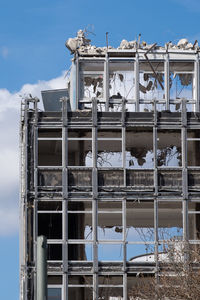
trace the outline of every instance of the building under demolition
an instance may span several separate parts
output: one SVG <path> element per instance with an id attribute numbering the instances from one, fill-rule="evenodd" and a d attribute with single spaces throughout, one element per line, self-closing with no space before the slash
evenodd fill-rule
<path id="1" fill-rule="evenodd" d="M 184 240 L 196 246 L 200 243 L 200 146 L 200 115 L 199 48 L 197 42 L 190 44 L 186 39 L 182 40 L 176 45 L 169 43 L 162 47 L 134 41 L 130 42 L 123 40 L 119 48 L 106 47 L 100 48 L 90 45 L 90 41 L 86 39 L 83 31 L 79 31 L 76 38 L 68 40 L 66 44 L 73 54 L 71 70 L 67 89 L 42 92 L 44 111 L 38 110 L 38 100 L 34 98 L 26 99 L 22 102 L 21 119 L 21 234 L 20 268 L 21 299 L 26 300 L 36 299 L 36 284 L 37 237 L 43 235 L 47 237 L 48 249 L 48 299 L 55 300 L 67 299 L 80 300 L 102 299 L 107 300 L 132 299 L 129 292 L 141 276 L 159 275 L 164 264 L 171 261 L 167 254 L 169 247 L 175 247 Z"/>

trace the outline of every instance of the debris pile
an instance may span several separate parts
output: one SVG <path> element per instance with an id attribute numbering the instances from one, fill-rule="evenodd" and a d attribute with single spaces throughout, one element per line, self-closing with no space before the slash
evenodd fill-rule
<path id="1" fill-rule="evenodd" d="M 136 40 L 130 41 L 129 42 L 126 40 L 122 40 L 119 47 L 117 48 L 120 49 L 136 49 L 137 47 L 137 42 Z"/>
<path id="2" fill-rule="evenodd" d="M 95 45 L 91 45 L 91 40 L 86 38 L 85 31 L 86 30 L 79 30 L 76 37 L 74 38 L 69 38 L 66 42 L 66 47 L 71 51 L 71 55 L 77 51 L 80 53 L 89 54 L 103 54 L 109 49 L 114 49 L 114 48 L 110 46 L 106 47 L 96 47 Z M 179 40 L 177 44 L 173 44 L 172 42 L 165 43 L 165 47 L 161 46 L 156 46 L 152 48 L 155 50 L 162 50 L 166 49 L 171 50 L 199 50 L 199 46 L 197 40 L 192 44 L 185 38 Z M 154 45 L 152 44 L 148 44 L 144 41 L 140 43 L 136 40 L 131 41 L 127 41 L 125 39 L 121 41 L 120 46 L 116 49 L 122 50 L 126 50 L 131 49 L 135 50 L 139 49 L 148 50 Z"/>
<path id="3" fill-rule="evenodd" d="M 191 50 L 198 50 L 199 48 L 198 43 L 196 40 L 194 44 L 190 43 L 189 43 L 187 39 L 184 38 L 178 41 L 180 42 L 176 43 L 178 44 L 176 45 L 171 42 L 170 42 L 166 44 L 168 47 L 168 49 L 176 49 Z"/>
<path id="4" fill-rule="evenodd" d="M 67 48 L 71 51 L 71 54 L 75 53 L 78 49 L 79 52 L 82 52 L 90 54 L 94 54 L 99 53 L 106 52 L 107 48 L 108 47 L 97 47 L 94 45 L 92 45 L 90 44 L 91 40 L 87 39 L 85 35 L 85 31 L 81 30 L 80 29 L 77 33 L 77 37 L 68 39 L 65 44 Z M 112 49 L 114 47 L 109 46 L 108 49 Z"/>
<path id="5" fill-rule="evenodd" d="M 173 44 L 172 42 L 166 43 L 165 47 L 161 46 L 155 46 L 154 49 L 155 50 L 169 49 L 179 50 L 177 49 L 188 50 L 199 50 L 198 42 L 196 40 L 194 44 L 187 42 L 189 41 L 185 38 L 184 38 L 180 40 L 179 40 L 177 44 Z M 147 44 L 144 40 L 143 42 L 138 44 L 139 43 L 135 40 L 132 41 L 122 40 L 119 47 L 116 49 L 134 49 L 136 50 L 137 48 L 140 49 L 148 50 L 149 49 L 154 45 L 152 44 Z"/>

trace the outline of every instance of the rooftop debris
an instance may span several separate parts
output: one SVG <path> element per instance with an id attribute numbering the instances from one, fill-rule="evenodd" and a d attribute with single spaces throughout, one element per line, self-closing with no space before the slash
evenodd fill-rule
<path id="1" fill-rule="evenodd" d="M 83 30 L 79 30 L 76 37 L 68 39 L 65 44 L 67 48 L 71 51 L 71 55 L 77 51 L 80 53 L 91 54 L 101 54 L 105 53 L 108 49 L 115 49 L 115 48 L 111 47 L 112 46 L 104 47 L 98 47 L 94 45 L 91 45 L 91 40 L 86 38 L 85 31 Z M 154 47 L 154 50 L 165 50 L 166 48 L 169 50 L 199 50 L 200 48 L 198 44 L 197 39 L 193 44 L 188 41 L 188 39 L 184 38 L 179 40 L 177 44 L 173 44 L 171 41 L 165 44 L 165 46 L 158 46 Z M 121 50 L 135 50 L 139 49 L 148 50 L 152 48 L 153 44 L 148 44 L 147 42 L 143 41 L 141 43 L 136 40 L 130 41 L 123 39 L 120 44 L 116 49 Z"/>

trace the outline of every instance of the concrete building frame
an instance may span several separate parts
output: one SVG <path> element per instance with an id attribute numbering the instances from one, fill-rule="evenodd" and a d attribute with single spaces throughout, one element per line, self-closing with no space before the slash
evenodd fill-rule
<path id="1" fill-rule="evenodd" d="M 148 51 L 138 50 L 107 50 L 105 55 L 97 56 L 76 53 L 72 62 L 69 97 L 61 98 L 62 111 L 39 111 L 37 98 L 33 98 L 22 100 L 21 113 L 21 194 L 20 209 L 21 213 L 20 238 L 20 279 L 21 285 L 20 296 L 22 300 L 36 299 L 36 282 L 37 238 L 40 234 L 47 236 L 48 249 L 48 281 L 49 299 L 113 299 L 131 299 L 128 292 L 139 278 L 140 274 L 159 277 L 164 262 L 160 255 L 169 244 L 176 245 L 183 242 L 199 245 L 200 167 L 198 153 L 198 145 L 200 141 L 199 82 L 199 52 L 192 50 L 163 50 Z M 134 99 L 110 97 L 110 64 L 118 62 L 133 65 L 134 83 Z M 141 63 L 147 64 L 147 74 L 153 73 L 145 55 L 151 63 L 162 62 L 164 79 L 164 99 L 141 99 L 140 75 Z M 192 98 L 170 99 L 170 63 L 183 64 L 181 74 L 192 73 Z M 103 97 L 83 98 L 83 75 L 100 74 L 103 78 Z M 168 142 L 172 157 L 176 149 L 176 163 L 169 166 L 160 164 L 160 149 L 165 149 Z M 107 144 L 109 152 L 120 153 L 120 166 L 113 166 L 117 158 L 108 156 L 105 166 L 103 154 Z M 102 71 L 84 71 L 81 66 L 88 63 L 97 65 L 100 63 L 104 66 Z M 152 165 L 135 164 L 135 159 L 140 156 L 147 160 L 147 154 L 151 156 Z M 193 64 L 193 72 L 183 69 L 188 62 Z M 134 156 L 133 152 L 145 148 L 146 157 L 143 153 Z M 169 236 L 162 235 L 162 228 L 169 228 Z M 151 138 L 152 148 L 146 147 L 145 142 Z M 141 238 L 142 233 L 145 237 L 150 227 L 152 236 Z M 127 154 L 134 158 L 127 166 Z M 112 238 L 109 230 L 118 237 Z M 181 107 L 177 110 L 173 107 L 177 104 Z M 105 238 L 101 238 L 103 229 Z M 148 111 L 143 111 L 146 104 Z M 164 105 L 164 109 L 160 109 L 160 105 Z M 141 229 L 135 231 L 134 226 Z M 156 74 L 154 78 L 159 83 Z"/>

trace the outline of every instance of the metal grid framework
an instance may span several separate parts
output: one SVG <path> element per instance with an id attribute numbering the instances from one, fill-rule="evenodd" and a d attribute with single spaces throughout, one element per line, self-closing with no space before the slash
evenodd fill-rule
<path id="1" fill-rule="evenodd" d="M 86 299 L 84 295 L 90 295 L 91 299 L 107 299 L 111 296 L 122 297 L 129 300 L 129 292 L 130 284 L 134 283 L 138 274 L 154 274 L 159 278 L 160 271 L 159 246 L 169 241 L 159 238 L 159 205 L 165 204 L 169 205 L 176 203 L 180 209 L 182 228 L 181 241 L 199 245 L 199 239 L 190 237 L 189 215 L 194 215 L 198 218 L 198 211 L 189 208 L 200 203 L 199 193 L 200 189 L 200 166 L 188 166 L 188 143 L 192 141 L 200 141 L 198 137 L 192 138 L 188 136 L 188 132 L 199 130 L 199 89 L 196 87 L 194 113 L 187 113 L 187 101 L 181 100 L 181 112 L 157 112 L 157 101 L 153 102 L 154 112 L 139 113 L 139 100 L 136 100 L 136 112 L 130 113 L 126 111 L 127 100 L 122 98 L 120 112 L 98 112 L 98 100 L 92 99 L 92 111 L 67 112 L 67 98 L 62 99 L 62 113 L 38 112 L 37 99 L 28 99 L 22 104 L 21 123 L 21 164 L 22 168 L 21 179 L 21 259 L 20 265 L 21 269 L 21 299 L 32 299 L 36 293 L 36 275 L 35 262 L 37 258 L 36 247 L 37 235 L 42 232 L 42 224 L 39 217 L 43 214 L 56 215 L 61 216 L 61 236 L 48 239 L 48 245 L 60 245 L 62 254 L 61 259 L 52 259 L 48 260 L 49 289 L 61 291 L 62 299 L 69 299 L 69 294 L 72 298 L 74 289 L 80 289 L 79 299 Z M 153 168 L 129 169 L 126 164 L 126 144 L 127 130 L 133 131 L 139 128 L 147 128 L 152 131 L 153 149 Z M 150 204 L 152 208 L 153 224 L 153 240 L 132 240 L 127 238 L 127 217 L 128 207 L 130 203 L 145 205 Z M 167 167 L 158 166 L 158 130 L 164 130 L 168 131 L 179 130 L 181 137 L 181 166 Z M 121 167 L 113 168 L 98 167 L 98 142 L 103 140 L 98 138 L 98 131 L 105 130 L 111 132 L 117 128 L 120 132 L 120 138 L 109 138 L 110 142 L 117 140 L 121 142 Z M 67 135 L 71 129 L 77 132 L 82 129 L 91 131 L 91 137 L 83 139 L 91 142 L 92 166 L 70 166 L 68 160 L 69 142 L 77 139 Z M 62 149 L 62 158 L 60 166 L 41 166 L 38 162 L 39 141 L 60 141 Z M 111 217 L 111 213 L 121 215 L 121 236 L 120 240 L 112 239 L 99 239 L 98 222 L 100 213 L 107 214 Z M 90 239 L 82 238 L 70 238 L 69 233 L 74 224 L 70 223 L 71 214 L 87 214 L 91 216 L 92 235 Z M 128 256 L 128 247 L 143 246 L 153 249 L 155 258 L 153 262 L 139 262 L 132 260 Z M 114 255 L 115 249 L 120 249 L 120 260 L 111 259 L 107 261 L 100 255 L 101 247 L 111 247 Z M 86 248 L 92 248 L 91 259 L 71 259 L 69 252 L 77 251 L 78 247 L 85 250 L 85 256 L 89 255 Z M 120 177 L 120 183 L 106 184 L 106 177 L 102 185 L 99 175 L 105 176 L 110 170 L 115 179 Z M 69 203 L 81 203 L 91 203 L 89 210 L 70 210 Z M 57 130 L 61 133 L 59 137 L 39 136 L 40 129 L 45 130 Z M 113 211 L 100 208 L 100 203 L 119 203 Z M 41 210 L 42 203 L 57 202 L 58 208 L 50 210 L 46 208 Z M 165 83 L 166 94 L 166 109 L 169 109 L 169 83 L 168 79 Z M 54 176 L 55 183 L 50 184 L 45 179 L 45 172 L 51 172 Z M 169 60 L 166 55 L 165 72 L 169 74 L 168 64 Z M 180 237 L 172 241 L 169 237 L 170 243 L 180 243 Z M 134 181 L 139 173 L 147 176 Z M 152 178 L 151 184 L 144 182 L 144 178 Z M 137 70 L 138 58 L 136 54 L 135 70 Z M 139 99 L 139 92 L 136 87 L 136 99 Z M 107 295 L 102 294 L 102 289 L 107 290 Z M 199 69 L 199 59 L 196 63 L 196 69 Z M 84 277 L 84 282 L 80 282 L 80 276 Z M 77 172 L 74 181 L 70 179 Z"/>

